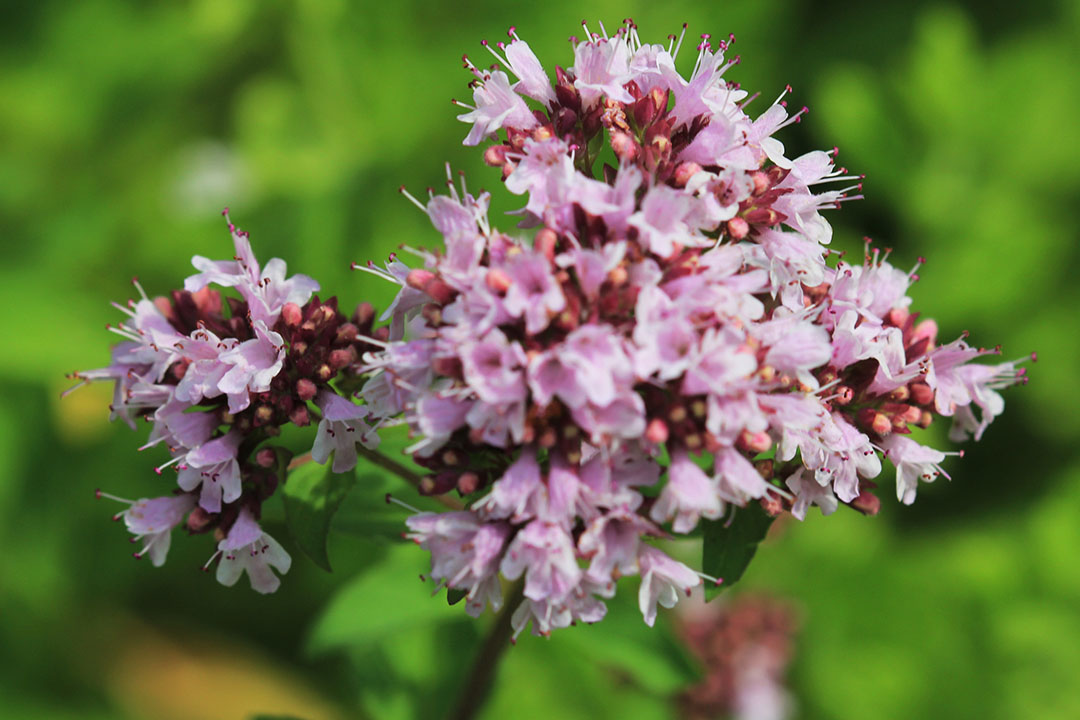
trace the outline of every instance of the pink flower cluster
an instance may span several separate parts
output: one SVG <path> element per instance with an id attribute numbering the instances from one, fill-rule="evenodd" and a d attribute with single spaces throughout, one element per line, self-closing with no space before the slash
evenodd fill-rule
<path id="1" fill-rule="evenodd" d="M 323 304 L 314 294 L 320 286 L 306 275 L 286 276 L 286 264 L 276 257 L 262 268 L 252 252 L 248 236 L 229 223 L 236 254 L 232 260 L 213 261 L 197 256 L 192 261 L 198 273 L 186 279 L 183 290 L 150 300 L 136 281 L 142 299 L 115 306 L 129 317 L 122 323 L 108 328 L 125 339 L 112 351 L 112 363 L 106 368 L 73 374 L 81 383 L 104 380 L 115 382 L 112 416 L 126 421 L 134 430 L 137 417 L 152 423 L 149 441 L 139 449 L 166 448 L 169 456 L 156 470 L 176 469 L 176 487 L 170 495 L 133 501 L 106 495 L 129 505 L 118 516 L 141 545 L 134 557 L 148 555 L 155 566 L 163 564 L 174 528 L 184 523 L 189 533 L 213 533 L 218 547 L 205 568 L 218 559 L 217 580 L 231 586 L 245 570 L 254 589 L 263 593 L 275 591 L 280 581 L 271 568 L 285 574 L 292 562 L 287 552 L 257 525 L 262 503 L 275 492 L 288 459 L 262 442 L 278 435 L 283 424 L 308 425 L 311 419 L 308 403 L 314 400 L 323 411 L 313 455 L 324 463 L 331 449 L 338 448 L 335 465 L 355 464 L 357 441 L 374 445 L 378 439 L 366 424 L 353 433 L 354 424 L 367 413 L 330 390 L 329 383 L 355 361 L 366 346 L 357 339 L 361 329 L 370 330 L 373 313 L 369 305 L 358 308 L 357 324 L 346 322 L 333 299 Z M 235 289 L 240 297 L 225 297 L 210 285 Z"/>
<path id="2" fill-rule="evenodd" d="M 775 134 L 807 111 L 789 114 L 782 95 L 753 118 L 747 111 L 755 98 L 725 79 L 733 37 L 714 46 L 704 35 L 688 77 L 675 68 L 683 36 L 665 45 L 642 44 L 631 21 L 612 35 L 590 33 L 574 43 L 573 67 L 555 67 L 554 84 L 527 44 L 511 28 L 509 44 L 485 45 L 511 73 L 464 64 L 473 75 L 467 146 L 491 139 L 483 154 L 510 192 L 524 197 L 520 225 L 531 237 L 501 233 L 488 222 L 489 195 L 456 188 L 418 204 L 444 239 L 444 251 L 413 250 L 415 268 L 398 259 L 359 267 L 401 287 L 376 329 L 374 308 L 362 303 L 348 320 L 306 275 L 287 276 L 281 259 L 259 266 L 246 235 L 230 226 L 237 255 L 226 262 L 195 257 L 196 274 L 169 296 L 130 302 L 109 367 L 75 374 L 78 379 L 114 381 L 113 417 L 153 424 L 147 447 L 166 448 L 178 487 L 163 497 L 131 501 L 119 515 L 155 565 L 163 563 L 175 527 L 215 535 L 218 580 L 231 586 L 245 571 L 256 591 L 272 592 L 291 563 L 288 553 L 259 526 L 262 504 L 286 477 L 291 455 L 273 442 L 284 426 L 319 423 L 310 457 L 345 473 L 378 444 L 378 428 L 406 423 L 416 441 L 408 450 L 430 472 L 419 484 L 424 494 L 460 493 L 465 509 L 441 513 L 419 512 L 407 520 L 408 536 L 431 553 L 432 578 L 463 596 L 472 615 L 503 605 L 503 580 L 521 580 L 524 599 L 511 613 L 516 635 L 531 625 L 534 634 L 601 618 L 621 576 L 639 575 L 639 605 L 647 624 L 706 579 L 653 542 L 695 532 L 703 519 L 715 523 L 752 504 L 803 519 L 812 504 L 828 515 L 843 504 L 870 515 L 878 511 L 873 480 L 888 459 L 896 470 L 897 497 L 909 504 L 950 453 L 924 446 L 910 432 L 951 417 L 953 439 L 979 438 L 1004 406 L 998 390 L 1026 378 L 1017 363 L 981 364 L 970 361 L 998 352 L 938 341 L 936 324 L 911 311 L 908 291 L 917 275 L 896 269 L 868 245 L 862 264 L 850 264 L 828 249 L 832 229 L 821 212 L 858 196 L 859 179 L 834 166 L 835 150 L 789 158 Z"/>
<path id="3" fill-rule="evenodd" d="M 486 162 L 501 169 L 507 190 L 525 197 L 520 227 L 535 229 L 530 240 L 496 231 L 487 221 L 488 195 L 455 188 L 420 205 L 444 239 L 445 252 L 414 251 L 421 265 L 411 270 L 396 258 L 375 273 L 402 285 L 378 350 L 364 354 L 358 371 L 369 376 L 361 394 L 374 418 L 404 417 L 417 439 L 410 451 L 432 472 L 422 487 L 432 494 L 457 490 L 468 499 L 467 510 L 409 517 L 409 536 L 432 554 L 432 578 L 465 594 L 471 614 L 502 605 L 501 579 L 524 578 L 524 600 L 512 616 L 517 633 L 531 623 L 534 633 L 601 619 L 620 576 L 640 575 L 639 601 L 646 623 L 701 581 L 701 576 L 648 541 L 693 532 L 701 519 L 716 520 L 752 502 L 802 518 L 812 504 L 828 515 L 842 502 L 866 513 L 878 510 L 872 482 L 888 458 L 896 468 L 898 498 L 910 504 L 920 481 L 934 480 L 947 453 L 923 446 L 908 434 L 939 416 L 952 417 L 955 437 L 979 436 L 1003 407 L 997 390 L 1023 378 L 1015 364 L 981 365 L 968 361 L 997 352 L 971 348 L 962 340 L 939 345 L 933 321 L 918 322 L 906 292 L 915 278 L 869 250 L 863 264 L 829 263 L 831 228 L 820 211 L 837 206 L 861 185 L 834 165 L 834 153 L 816 151 L 790 159 L 774 134 L 806 112 L 789 113 L 781 96 L 754 117 L 747 113 L 754 98 L 724 77 L 738 59 L 704 35 L 688 77 L 675 70 L 682 37 L 665 46 L 643 44 L 630 21 L 613 35 L 589 33 L 574 42 L 573 67 L 555 69 L 554 85 L 529 46 L 510 29 L 511 42 L 488 48 L 508 71 L 479 69 L 470 62 L 474 104 L 459 119 L 472 125 L 464 144 L 496 140 L 483 151 Z M 822 187 L 854 181 L 838 191 Z"/>

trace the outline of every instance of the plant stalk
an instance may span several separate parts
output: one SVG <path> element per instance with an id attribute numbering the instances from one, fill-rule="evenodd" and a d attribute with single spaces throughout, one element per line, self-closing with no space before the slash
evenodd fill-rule
<path id="1" fill-rule="evenodd" d="M 524 579 L 516 582 L 508 594 L 506 603 L 490 629 L 474 661 L 468 676 L 462 688 L 456 708 L 449 717 L 452 720 L 472 720 L 482 708 L 490 693 L 499 662 L 507 646 L 511 644 L 512 630 L 511 620 L 514 611 L 523 599 Z"/>

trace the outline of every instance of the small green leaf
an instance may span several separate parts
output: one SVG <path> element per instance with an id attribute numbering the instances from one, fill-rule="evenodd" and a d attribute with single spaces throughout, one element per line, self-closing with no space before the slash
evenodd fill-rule
<path id="1" fill-rule="evenodd" d="M 332 517 L 356 481 L 355 472 L 335 474 L 329 466 L 324 467 L 312 462 L 300 467 L 289 475 L 283 491 L 286 521 L 292 536 L 304 552 L 320 567 L 329 572 L 331 568 L 327 550 L 327 541 Z"/>
<path id="2" fill-rule="evenodd" d="M 705 590 L 707 599 L 711 599 L 736 583 L 742 576 L 754 555 L 758 545 L 765 537 L 774 519 L 765 512 L 756 502 L 744 508 L 738 508 L 729 526 L 722 520 L 704 522 L 703 571 L 723 580 L 718 586 L 707 583 Z"/>
<path id="3" fill-rule="evenodd" d="M 447 593 L 447 599 L 448 605 L 452 606 L 458 603 L 466 597 L 468 591 L 452 588 L 448 588 Z"/>

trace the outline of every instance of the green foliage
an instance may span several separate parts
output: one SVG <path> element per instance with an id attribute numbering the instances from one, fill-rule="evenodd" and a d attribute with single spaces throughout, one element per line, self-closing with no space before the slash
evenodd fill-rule
<path id="1" fill-rule="evenodd" d="M 758 545 L 763 541 L 774 519 L 770 516 L 755 502 L 736 510 L 730 522 L 723 520 L 704 521 L 702 563 L 703 571 L 721 580 L 719 585 L 705 581 L 705 594 L 707 599 L 712 599 L 738 582 L 756 553 Z"/>
<path id="2" fill-rule="evenodd" d="M 356 481 L 356 472 L 334 473 L 329 461 L 325 467 L 309 461 L 290 473 L 282 491 L 287 525 L 294 540 L 317 565 L 327 571 L 331 571 L 327 548 L 331 520 Z"/>
<path id="3" fill-rule="evenodd" d="M 970 328 L 973 343 L 1004 343 L 1006 358 L 1039 350 L 1030 386 L 1007 392 L 1008 411 L 976 446 L 909 509 L 887 503 L 877 519 L 846 512 L 778 525 L 737 589 L 781 593 L 804 608 L 792 679 L 800 718 L 1080 718 L 1078 626 L 1080 515 L 1078 332 L 1077 249 L 1072 211 L 1080 196 L 1077 2 L 845 5 L 842 14 L 808 3 L 611 3 L 583 12 L 579 4 L 262 3 L 246 0 L 152 5 L 90 0 L 16 4 L 0 29 L 0 210 L 5 232 L 0 284 L 9 347 L 0 361 L 0 647 L 12 660 L 0 678 L 4 709 L 10 717 L 175 719 L 176 697 L 199 696 L 210 713 L 225 698 L 264 708 L 258 686 L 231 683 L 220 697 L 188 673 L 193 667 L 237 670 L 240 647 L 333 706 L 302 717 L 444 717 L 491 617 L 473 620 L 411 579 L 428 569 L 426 552 L 399 542 L 405 511 L 383 502 L 387 491 L 424 510 L 438 507 L 386 473 L 365 465 L 328 526 L 333 575 L 298 557 L 277 595 L 264 599 L 196 572 L 214 550 L 211 537 L 175 537 L 165 569 L 131 561 L 124 531 L 106 520 L 117 508 L 90 496 L 95 486 L 132 498 L 166 494 L 174 479 L 153 474 L 165 451 L 132 452 L 145 436 L 106 423 L 108 391 L 88 387 L 60 402 L 64 372 L 106 364 L 111 300 L 124 300 L 133 274 L 154 295 L 176 286 L 192 254 L 221 258 L 229 240 L 218 212 L 227 203 L 263 258 L 277 255 L 339 294 L 344 308 L 365 299 L 384 307 L 394 289 L 349 272 L 349 261 L 381 258 L 401 244 L 434 246 L 430 222 L 396 194 L 401 183 L 414 190 L 442 183 L 444 160 L 467 172 L 470 186 L 497 190 L 498 176 L 459 142 L 465 133 L 446 98 L 468 99 L 459 56 L 515 24 L 548 66 L 570 63 L 565 38 L 580 17 L 635 18 L 644 37 L 661 38 L 688 20 L 691 33 L 735 31 L 744 60 L 731 77 L 764 96 L 749 107 L 760 111 L 787 81 L 813 112 L 782 136 L 791 154 L 839 144 L 844 165 L 866 175 L 866 199 L 828 217 L 836 229 L 834 247 L 858 253 L 868 231 L 904 266 L 925 255 L 914 308 L 938 319 L 945 337 Z M 693 676 L 662 611 L 656 629 L 645 629 L 634 606 L 636 579 L 626 579 L 604 623 L 561 631 L 548 640 L 524 636 L 505 655 L 485 717 L 672 717 L 669 693 Z M 135 656 L 161 681 L 134 688 L 123 683 L 123 659 Z M 520 199 L 496 191 L 492 218 L 510 233 Z M 276 500 L 265 507 L 266 528 L 296 555 Z M 280 438 L 299 455 L 311 448 L 308 431 Z M 178 642 L 204 639 L 195 656 L 177 654 Z M 394 458 L 406 442 L 403 433 L 385 443 Z M 880 479 L 886 500 L 893 482 L 888 468 Z M 327 551 L 326 534 L 306 544 Z"/>

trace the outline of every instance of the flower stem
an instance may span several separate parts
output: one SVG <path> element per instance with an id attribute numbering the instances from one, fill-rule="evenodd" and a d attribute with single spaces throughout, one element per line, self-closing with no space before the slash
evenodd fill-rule
<path id="1" fill-rule="evenodd" d="M 499 662 L 504 651 L 510 643 L 512 632 L 511 620 L 514 611 L 523 599 L 524 581 L 519 579 L 508 593 L 507 602 L 491 627 L 474 661 L 468 676 L 464 684 L 455 710 L 449 717 L 453 720 L 470 720 L 476 716 L 483 706 L 490 692 Z"/>
<path id="2" fill-rule="evenodd" d="M 357 446 L 358 454 L 374 464 L 396 475 L 410 484 L 419 489 L 423 477 L 400 463 L 375 451 L 362 446 Z M 447 494 L 431 496 L 441 504 L 452 510 L 462 510 L 462 504 Z"/>

